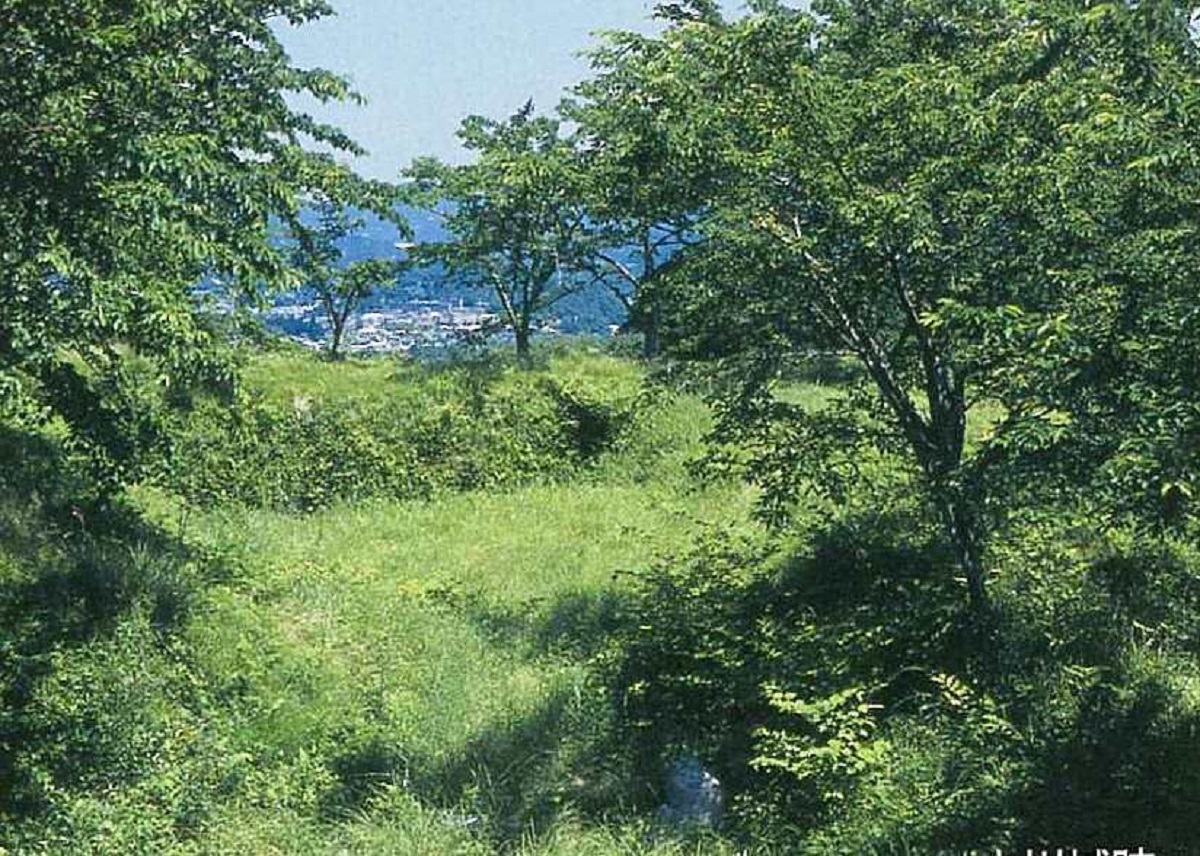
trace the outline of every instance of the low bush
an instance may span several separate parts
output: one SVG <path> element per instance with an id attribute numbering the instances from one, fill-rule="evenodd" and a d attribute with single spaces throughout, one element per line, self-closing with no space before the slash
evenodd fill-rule
<path id="1" fill-rule="evenodd" d="M 228 752 L 203 675 L 177 633 L 193 616 L 203 589 L 226 573 L 218 563 L 162 535 L 120 504 L 79 510 L 64 520 L 41 500 L 0 488 L 0 749 L 0 853 L 92 853 L 177 852 L 174 846 L 198 833 L 229 778 L 244 762 Z"/>
<path id="2" fill-rule="evenodd" d="M 921 537 L 893 541 L 900 524 L 885 518 L 851 521 L 790 549 L 768 538 L 716 533 L 682 561 L 663 563 L 643 575 L 615 665 L 616 681 L 631 730 L 649 759 L 689 750 L 708 760 L 734 791 L 804 826 L 823 822 L 845 803 L 877 750 L 873 733 L 880 712 L 908 697 L 934 663 L 948 657 L 961 630 L 953 620 L 954 589 L 944 583 L 946 555 Z"/>
<path id="3" fill-rule="evenodd" d="M 619 710 L 647 773 L 679 752 L 697 753 L 731 789 L 734 824 L 752 839 L 795 842 L 786 852 L 929 853 L 1036 847 L 1145 848 L 1149 853 L 1190 853 L 1200 828 L 1200 754 L 1193 736 L 1200 725 L 1200 677 L 1195 658 L 1200 589 L 1196 551 L 1184 543 L 1117 528 L 1103 532 L 1065 514 L 1039 515 L 992 551 L 994 614 L 985 629 L 974 624 L 933 528 L 918 515 L 855 513 L 808 525 L 789 539 L 718 532 L 683 557 L 660 563 L 641 575 L 617 644 L 605 657 Z"/>
<path id="4" fill-rule="evenodd" d="M 422 369 L 403 368 L 393 390 L 343 396 L 325 389 L 320 397 L 298 394 L 283 399 L 277 390 L 244 395 L 236 406 L 204 401 L 176 422 L 171 453 L 162 459 L 155 480 L 204 508 L 228 503 L 308 512 L 337 502 L 379 498 L 425 498 L 442 491 L 503 488 L 534 481 L 562 479 L 588 466 L 616 442 L 634 414 L 640 382 L 637 372 L 609 358 L 561 360 L 535 372 L 468 364 Z"/>

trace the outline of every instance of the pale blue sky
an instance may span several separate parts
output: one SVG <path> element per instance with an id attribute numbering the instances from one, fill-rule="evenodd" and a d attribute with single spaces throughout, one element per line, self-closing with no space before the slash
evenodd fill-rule
<path id="1" fill-rule="evenodd" d="M 415 156 L 429 153 L 450 161 L 463 159 L 454 134 L 462 118 L 473 113 L 503 118 L 531 97 L 544 109 L 554 108 L 566 87 L 587 75 L 587 61 L 576 54 L 593 42 L 588 33 L 603 29 L 651 30 L 654 0 L 333 0 L 339 15 L 298 29 L 281 29 L 282 40 L 298 65 L 325 67 L 349 77 L 370 103 L 365 108 L 344 105 L 318 110 L 318 117 L 336 123 L 372 152 L 356 166 L 371 177 L 391 179 Z"/>

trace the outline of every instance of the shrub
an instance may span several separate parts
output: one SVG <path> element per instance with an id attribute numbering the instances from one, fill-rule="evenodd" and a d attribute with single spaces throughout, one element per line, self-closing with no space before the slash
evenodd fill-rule
<path id="1" fill-rule="evenodd" d="M 392 395 L 311 398 L 300 394 L 282 402 L 262 395 L 245 395 L 233 408 L 213 401 L 201 403 L 175 424 L 172 453 L 162 459 L 155 478 L 160 484 L 205 507 L 228 503 L 302 511 L 371 497 L 426 498 L 439 491 L 501 488 L 532 481 L 564 478 L 588 466 L 616 442 L 633 415 L 640 380 L 623 367 L 620 382 L 612 383 L 614 361 L 594 358 L 532 373 L 472 364 L 435 367 L 426 371 L 408 372 Z"/>
<path id="2" fill-rule="evenodd" d="M 643 574 L 614 665 L 614 678 L 631 731 L 647 758 L 659 759 L 686 748 L 707 759 L 738 797 L 743 821 L 764 811 L 799 826 L 810 826 L 838 814 L 882 755 L 876 726 L 930 684 L 929 674 L 951 660 L 963 630 L 956 621 L 955 593 L 939 573 L 949 559 L 933 543 L 909 532 L 912 522 L 880 518 L 850 519 L 810 531 L 798 542 L 716 532 L 683 559 L 665 562 Z"/>
<path id="3" fill-rule="evenodd" d="M 929 853 L 1053 843 L 1082 848 L 1143 845 L 1152 852 L 1189 852 L 1197 830 L 1200 758 L 1193 735 L 1200 722 L 1200 673 L 1195 660 L 1200 600 L 1197 553 L 1190 545 L 1115 527 L 1103 532 L 1082 517 L 1042 511 L 993 548 L 996 601 L 991 625 L 975 627 L 944 570 L 950 560 L 919 515 L 847 513 L 806 525 L 795 540 L 717 533 L 686 556 L 660 563 L 640 575 L 619 646 L 608 654 L 612 686 L 648 776 L 661 760 L 685 749 L 699 753 L 732 790 L 735 822 L 757 840 L 793 841 L 800 852 Z"/>

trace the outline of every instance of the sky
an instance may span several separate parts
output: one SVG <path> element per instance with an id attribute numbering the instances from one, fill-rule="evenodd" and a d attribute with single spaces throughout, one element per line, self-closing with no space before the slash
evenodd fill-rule
<path id="1" fill-rule="evenodd" d="M 337 125 L 370 151 L 370 157 L 354 162 L 359 171 L 370 177 L 392 179 L 417 155 L 432 155 L 455 163 L 466 159 L 454 135 L 463 117 L 474 113 L 504 119 L 532 97 L 540 110 L 552 110 L 565 88 L 587 76 L 588 64 L 578 53 L 594 42 L 589 33 L 607 28 L 651 32 L 654 0 L 333 0 L 339 15 L 297 28 L 282 26 L 277 32 L 296 65 L 323 67 L 347 77 L 368 100 L 368 106 L 298 104 L 324 120 Z"/>

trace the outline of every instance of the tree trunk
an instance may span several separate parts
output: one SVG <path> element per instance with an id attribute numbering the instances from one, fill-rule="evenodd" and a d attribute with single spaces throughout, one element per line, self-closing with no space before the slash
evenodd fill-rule
<path id="1" fill-rule="evenodd" d="M 961 385 L 954 383 L 943 366 L 933 358 L 929 359 L 926 391 L 929 404 L 929 416 L 923 415 L 886 363 L 872 353 L 864 361 L 896 418 L 923 473 L 959 568 L 967 582 L 970 608 L 977 614 L 988 612 L 988 606 L 981 546 L 982 536 L 980 521 L 961 483 L 966 424 L 966 406 Z"/>
<path id="2" fill-rule="evenodd" d="M 350 311 L 340 311 L 330 294 L 323 294 L 322 299 L 331 328 L 331 334 L 326 358 L 332 361 L 338 361 L 342 359 L 341 345 Z"/>
<path id="3" fill-rule="evenodd" d="M 328 354 L 328 359 L 335 362 L 342 360 L 341 344 L 344 333 L 344 321 L 340 321 L 335 317 L 333 321 L 331 337 Z"/>
<path id="4" fill-rule="evenodd" d="M 528 367 L 531 363 L 531 331 L 528 324 L 520 323 L 514 327 L 514 330 L 518 363 L 524 367 Z"/>
<path id="5" fill-rule="evenodd" d="M 988 612 L 988 600 L 985 583 L 985 571 L 981 553 L 979 527 L 974 515 L 963 499 L 952 492 L 940 492 L 937 502 L 939 511 L 957 563 L 967 582 L 969 603 L 973 612 L 980 614 Z"/>
<path id="6" fill-rule="evenodd" d="M 651 296 L 649 312 L 643 315 L 642 321 L 643 345 L 642 354 L 644 359 L 648 361 L 656 359 L 661 351 L 660 327 L 661 323 L 661 305 L 657 298 Z"/>

